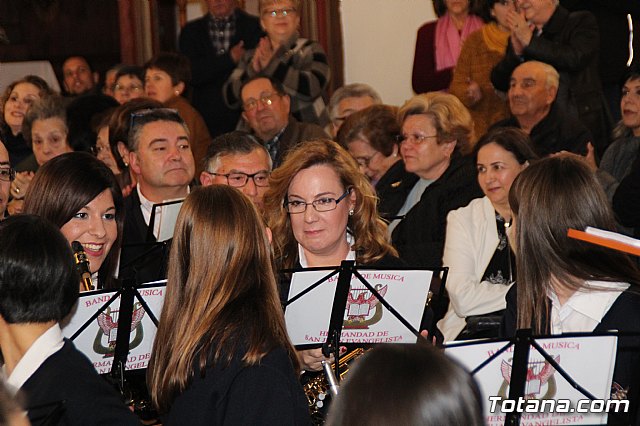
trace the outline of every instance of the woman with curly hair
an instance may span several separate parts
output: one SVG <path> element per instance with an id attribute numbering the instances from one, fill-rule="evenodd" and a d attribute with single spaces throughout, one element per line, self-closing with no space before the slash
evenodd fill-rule
<path id="1" fill-rule="evenodd" d="M 402 265 L 395 250 L 387 240 L 385 223 L 378 217 L 374 190 L 366 176 L 359 171 L 357 163 L 344 148 L 332 141 L 320 139 L 302 143 L 289 152 L 282 165 L 271 174 L 270 190 L 264 196 L 266 219 L 273 233 L 273 245 L 278 266 L 282 268 L 337 266 L 344 260 L 355 260 L 358 265 L 392 267 Z M 323 359 L 319 348 L 299 352 L 299 358 L 304 369 L 319 370 Z M 282 300 L 287 300 L 290 282 L 282 278 L 280 291 Z"/>

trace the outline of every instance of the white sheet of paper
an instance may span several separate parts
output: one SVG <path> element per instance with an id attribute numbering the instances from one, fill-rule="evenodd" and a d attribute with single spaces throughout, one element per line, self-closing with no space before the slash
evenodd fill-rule
<path id="1" fill-rule="evenodd" d="M 75 338 L 73 342 L 77 349 L 88 357 L 99 374 L 104 374 L 110 372 L 112 366 L 120 305 L 120 296 L 103 313 Z M 157 332 L 157 328 L 137 299 L 134 299 L 134 309 L 130 345 L 130 350 L 126 365 L 127 370 L 146 368 L 150 357 L 154 339 Z M 95 294 L 97 293 L 80 294 L 80 298 L 71 315 L 63 325 L 62 331 L 64 336 L 69 338 L 116 293 L 108 292 Z M 139 292 L 157 319 L 159 319 L 162 308 L 166 288 L 165 281 L 157 286 L 140 288 Z"/>
<path id="2" fill-rule="evenodd" d="M 582 337 L 537 339 L 538 344 L 579 384 L 599 399 L 609 399 L 617 349 L 617 336 L 588 336 Z M 533 399 L 570 399 L 574 408 L 577 400 L 587 398 L 569 384 L 542 356 L 537 350 L 531 347 L 529 362 L 529 370 L 526 393 Z M 484 399 L 485 420 L 488 426 L 504 425 L 506 415 L 498 408 L 494 414 L 490 412 L 490 396 L 500 396 L 508 399 L 511 367 L 514 346 L 512 346 L 474 375 Z M 523 424 L 551 424 L 574 425 L 606 424 L 607 414 L 573 413 L 555 413 L 524 413 L 521 418 Z M 446 347 L 445 354 L 459 361 L 471 371 L 504 346 L 506 342 L 493 342 L 455 347 Z"/>
<path id="3" fill-rule="evenodd" d="M 372 295 L 354 274 L 351 281 L 351 287 L 346 308 L 341 339 L 342 343 L 416 343 L 416 336 L 410 331 Z M 419 328 L 426 302 L 433 271 L 423 270 L 361 270 L 360 274 L 380 293 L 387 302 L 415 328 Z M 324 343 L 326 340 L 338 275 L 337 274 L 288 306 L 285 312 L 285 318 L 290 340 L 296 345 Z M 294 273 L 290 288 L 289 299 L 303 291 L 329 273 L 329 271 L 306 271 Z"/>
<path id="4" fill-rule="evenodd" d="M 155 217 L 157 221 L 158 217 L 160 219 L 159 232 L 157 240 L 159 242 L 165 241 L 173 237 L 174 230 L 177 219 L 179 213 L 183 203 L 176 203 L 162 206 L 157 208 L 161 210 L 161 214 Z"/>

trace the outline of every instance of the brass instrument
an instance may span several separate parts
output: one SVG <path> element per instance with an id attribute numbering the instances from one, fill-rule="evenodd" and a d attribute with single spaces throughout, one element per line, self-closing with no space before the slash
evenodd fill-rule
<path id="1" fill-rule="evenodd" d="M 89 291 L 94 289 L 91 279 L 91 275 L 90 270 L 88 257 L 87 256 L 82 245 L 77 241 L 73 241 L 72 246 L 76 268 L 79 274 L 81 279 L 81 283 L 82 291 Z"/>
<path id="2" fill-rule="evenodd" d="M 329 396 L 330 398 L 329 385 L 325 374 L 319 374 L 311 379 L 303 386 L 304 392 L 307 398 L 310 412 L 314 424 L 322 424 L 324 419 L 323 407 L 324 407 Z M 340 381 L 344 379 L 349 370 L 349 363 L 362 355 L 366 351 L 362 348 L 358 348 L 344 355 L 339 359 Z M 334 369 L 334 363 L 330 367 Z"/>

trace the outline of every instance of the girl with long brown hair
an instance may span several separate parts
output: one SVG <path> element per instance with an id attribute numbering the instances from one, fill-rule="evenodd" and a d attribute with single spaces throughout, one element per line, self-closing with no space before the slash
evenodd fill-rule
<path id="1" fill-rule="evenodd" d="M 233 188 L 224 184 L 195 189 L 186 199 L 177 220 L 170 256 L 166 296 L 148 370 L 148 383 L 154 404 L 164 416 L 164 424 L 210 425 L 215 424 L 305 424 L 309 422 L 305 398 L 295 372 L 298 367 L 295 352 L 287 336 L 273 272 L 270 244 L 263 221 L 249 199 Z"/>
<path id="2" fill-rule="evenodd" d="M 517 328 L 531 328 L 535 335 L 558 334 L 570 332 L 601 332 L 612 330 L 640 333 L 640 272 L 628 256 L 620 252 L 593 244 L 569 238 L 566 234 L 570 228 L 583 230 L 588 226 L 615 231 L 615 222 L 605 194 L 587 165 L 579 159 L 554 157 L 545 159 L 531 165 L 518 176 L 511 187 L 509 201 L 515 222 L 515 241 L 517 281 L 507 295 L 507 310 L 504 318 L 506 335 L 512 336 Z M 636 336 L 619 336 L 618 351 L 612 386 L 620 400 L 620 391 L 624 394 L 623 399 L 632 399 L 631 410 L 635 410 L 640 381 L 640 338 Z"/>

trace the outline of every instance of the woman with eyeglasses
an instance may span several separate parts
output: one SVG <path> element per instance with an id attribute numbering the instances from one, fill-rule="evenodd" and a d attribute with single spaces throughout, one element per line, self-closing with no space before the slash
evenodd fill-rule
<path id="1" fill-rule="evenodd" d="M 314 140 L 297 145 L 287 156 L 283 164 L 272 172 L 269 191 L 265 194 L 265 214 L 273 235 L 273 244 L 278 268 L 284 269 L 303 267 L 318 267 L 339 266 L 343 260 L 355 260 L 357 265 L 385 267 L 403 266 L 402 262 L 396 257 L 396 251 L 387 241 L 385 223 L 377 216 L 375 192 L 367 179 L 358 169 L 357 164 L 344 148 L 330 140 Z M 323 357 L 320 349 L 299 351 L 299 361 L 305 370 L 320 370 Z M 280 297 L 285 302 L 288 298 L 290 281 L 285 277 L 281 277 Z"/>
<path id="2" fill-rule="evenodd" d="M 246 52 L 223 87 L 223 95 L 228 106 L 232 108 L 242 107 L 241 89 L 247 81 L 259 75 L 278 80 L 284 87 L 285 93 L 291 97 L 290 111 L 298 121 L 316 124 L 324 128 L 330 121 L 323 98 L 323 93 L 328 86 L 330 71 L 325 52 L 318 42 L 299 37 L 298 30 L 300 23 L 300 0 L 259 0 L 259 9 L 261 25 L 267 35 L 261 39 L 257 47 Z"/>
<path id="3" fill-rule="evenodd" d="M 338 132 L 337 137 L 340 144 L 345 147 L 357 162 L 361 170 L 370 180 L 375 189 L 379 199 L 378 210 L 380 215 L 385 219 L 389 220 L 397 213 L 405 199 L 413 181 L 413 175 L 405 170 L 404 162 L 401 158 L 398 138 L 401 129 L 397 121 L 397 107 L 382 105 L 375 105 L 352 114 L 346 119 Z"/>
<path id="4" fill-rule="evenodd" d="M 538 157 L 532 149 L 529 136 L 518 128 L 496 128 L 481 138 L 474 148 L 473 156 L 477 167 L 477 178 L 485 196 L 472 201 L 466 206 L 450 212 L 447 218 L 446 238 L 444 247 L 443 264 L 450 268 L 445 286 L 451 303 L 444 318 L 437 323 L 445 341 L 498 337 L 500 323 L 505 306 L 505 295 L 516 279 L 515 258 L 507 237 L 507 230 L 513 220 L 508 198 L 511 185 L 518 174 Z"/>
<path id="5" fill-rule="evenodd" d="M 144 68 L 137 66 L 123 66 L 116 74 L 114 88 L 113 90 L 115 99 L 121 104 L 128 102 L 129 100 L 139 98 L 145 95 L 144 88 Z"/>
<path id="6" fill-rule="evenodd" d="M 392 241 L 401 258 L 411 266 L 439 267 L 442 263 L 447 215 L 450 211 L 466 205 L 473 199 L 482 196 L 476 177 L 475 166 L 469 157 L 465 156 L 473 133 L 473 123 L 469 112 L 455 96 L 440 92 L 433 92 L 415 96 L 406 102 L 399 110 L 398 118 L 402 125 L 400 150 L 405 163 L 405 170 L 416 175 L 407 197 L 398 213 L 402 218 L 391 223 L 392 233 Z"/>

